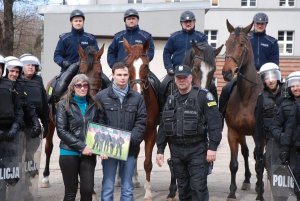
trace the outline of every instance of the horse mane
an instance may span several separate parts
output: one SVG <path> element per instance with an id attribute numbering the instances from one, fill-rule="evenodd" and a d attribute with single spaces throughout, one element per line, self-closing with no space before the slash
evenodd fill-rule
<path id="1" fill-rule="evenodd" d="M 208 43 L 204 42 L 200 42 L 196 44 L 197 48 L 198 48 L 202 51 L 203 57 L 203 61 L 211 66 L 215 66 L 214 50 Z M 193 47 L 189 49 L 183 61 L 183 64 L 187 65 L 191 67 L 192 67 L 194 56 L 195 58 L 195 51 Z"/>
<path id="2" fill-rule="evenodd" d="M 92 70 L 93 66 L 94 58 L 94 56 L 97 52 L 96 48 L 93 46 L 87 46 L 84 51 L 85 51 L 86 56 L 87 54 L 87 59 L 86 63 L 87 61 L 88 70 Z"/>

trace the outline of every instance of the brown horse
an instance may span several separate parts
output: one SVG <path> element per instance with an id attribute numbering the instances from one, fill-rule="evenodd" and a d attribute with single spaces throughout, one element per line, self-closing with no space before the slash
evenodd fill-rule
<path id="1" fill-rule="evenodd" d="M 238 155 L 239 143 L 241 146 L 241 151 L 244 158 L 245 166 L 245 179 L 243 183 L 242 189 L 247 191 L 250 187 L 250 178 L 251 176 L 248 159 L 249 155 L 249 150 L 246 143 L 246 135 L 253 136 L 255 128 L 255 119 L 254 112 L 258 95 L 261 91 L 263 87 L 261 80 L 256 72 L 253 53 L 250 41 L 248 37 L 248 34 L 252 27 L 253 23 L 244 28 L 240 27 L 234 28 L 227 19 L 227 28 L 230 34 L 230 35 L 226 42 L 225 62 L 222 71 L 223 76 L 225 81 L 231 81 L 236 73 L 237 80 L 228 101 L 225 114 L 225 118 L 228 128 L 228 138 L 231 154 L 230 168 L 231 174 L 230 192 L 227 199 L 231 201 L 237 199 L 235 194 L 237 189 L 236 182 L 236 175 L 238 168 L 238 163 L 237 159 Z M 262 195 L 258 195 L 257 197 L 260 201 Z"/>
<path id="2" fill-rule="evenodd" d="M 149 60 L 146 53 L 149 47 L 149 43 L 147 41 L 144 45 L 138 44 L 131 46 L 125 38 L 123 40 L 124 47 L 128 54 L 126 59 L 126 63 L 129 69 L 129 74 L 130 86 L 135 90 L 142 94 L 144 98 L 147 111 L 147 124 L 144 136 L 145 148 L 145 152 L 144 169 L 146 173 L 145 194 L 145 199 L 150 199 L 152 198 L 150 186 L 150 177 L 152 169 L 152 152 L 155 142 L 157 132 L 156 128 L 159 123 L 159 106 L 158 97 L 153 86 L 150 82 L 149 77 L 150 72 L 149 65 Z"/>
<path id="3" fill-rule="evenodd" d="M 91 93 L 94 97 L 98 91 L 102 88 L 102 81 L 101 77 L 102 71 L 102 66 L 100 62 L 100 59 L 104 51 L 104 44 L 98 52 L 97 52 L 94 47 L 88 47 L 84 50 L 80 45 L 78 49 L 78 52 L 80 59 L 79 73 L 85 74 L 89 77 L 91 85 Z M 54 108 L 56 103 L 53 102 L 50 106 L 50 114 L 48 128 L 48 133 L 46 139 L 45 147 L 46 161 L 44 172 L 43 171 L 42 187 L 47 188 L 49 187 L 49 177 L 50 173 L 49 169 L 50 159 L 52 153 L 53 147 L 53 137 L 55 129 L 55 121 L 53 113 Z M 47 92 L 51 86 L 54 79 L 51 79 L 47 85 Z"/>

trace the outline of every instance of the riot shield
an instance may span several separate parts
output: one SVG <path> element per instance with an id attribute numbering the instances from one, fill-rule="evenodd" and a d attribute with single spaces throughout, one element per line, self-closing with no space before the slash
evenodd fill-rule
<path id="1" fill-rule="evenodd" d="M 269 139 L 269 140 L 266 147 L 266 168 L 268 172 L 268 177 L 270 182 L 270 186 L 272 194 L 272 200 L 277 201 L 285 201 L 289 200 L 289 197 L 293 196 L 294 188 L 294 182 L 291 174 L 287 166 L 285 166 L 281 164 L 281 160 L 279 156 L 282 150 L 281 149 L 279 144 L 273 139 Z"/>
<path id="2" fill-rule="evenodd" d="M 24 146 L 24 152 L 22 162 L 23 167 L 24 171 L 24 186 L 23 197 L 27 200 L 34 200 L 34 199 L 37 195 L 38 189 L 39 171 L 41 154 L 42 146 L 42 136 L 40 133 L 40 137 L 32 138 L 31 135 L 31 129 L 26 127 L 25 131 Z"/>
<path id="3" fill-rule="evenodd" d="M 0 200 L 7 201 L 16 201 L 23 200 L 18 197 L 22 192 L 24 175 L 22 168 L 22 153 L 24 148 L 23 145 L 24 136 L 24 132 L 21 131 L 12 141 L 8 141 L 4 140 L 0 141 Z"/>

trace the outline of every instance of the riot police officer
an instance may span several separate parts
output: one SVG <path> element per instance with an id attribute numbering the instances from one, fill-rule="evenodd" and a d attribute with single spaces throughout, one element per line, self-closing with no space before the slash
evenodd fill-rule
<path id="1" fill-rule="evenodd" d="M 153 59 L 154 55 L 154 48 L 155 50 L 153 39 L 151 34 L 141 29 L 140 28 L 138 22 L 139 24 L 139 13 L 134 9 L 129 9 L 125 11 L 123 20 L 124 20 L 125 25 L 126 29 L 119 32 L 115 34 L 115 35 L 112 42 L 108 48 L 107 57 L 107 61 L 110 67 L 112 68 L 115 63 L 118 62 L 124 62 L 127 55 L 123 45 L 123 38 L 126 38 L 130 45 L 140 44 L 144 44 L 147 40 L 149 43 L 149 48 L 147 52 L 147 55 L 150 62 Z"/>
<path id="2" fill-rule="evenodd" d="M 72 27 L 71 32 L 61 34 L 54 53 L 54 62 L 61 67 L 61 73 L 58 77 L 57 85 L 53 84 L 54 91 L 53 93 L 55 101 L 58 101 L 63 94 L 66 90 L 72 78 L 77 74 L 79 67 L 78 63 L 79 61 L 78 48 L 79 44 L 84 50 L 88 46 L 94 46 L 98 52 L 99 49 L 96 38 L 95 36 L 91 34 L 84 31 L 85 14 L 81 10 L 75 9 L 70 14 L 70 22 Z"/>
<path id="3" fill-rule="evenodd" d="M 296 71 L 288 75 L 287 80 L 287 84 L 288 90 L 290 97 L 284 100 L 281 105 L 280 110 L 276 117 L 274 127 L 272 130 L 272 134 L 276 137 L 278 141 L 282 146 L 282 152 L 279 154 L 283 165 L 289 165 L 290 161 L 294 163 L 294 167 L 293 172 L 295 180 L 294 183 L 294 191 L 298 201 L 300 201 L 300 191 L 299 187 L 300 179 L 300 120 L 299 122 L 300 116 L 300 71 Z M 294 158 L 290 158 L 290 154 L 292 153 L 291 149 L 293 149 L 295 154 Z"/>
<path id="4" fill-rule="evenodd" d="M 160 166 L 164 163 L 164 150 L 168 141 L 171 152 L 171 158 L 173 170 L 178 183 L 179 195 L 179 200 L 194 200 L 209 201 L 209 196 L 207 186 L 207 179 L 209 164 L 216 160 L 216 151 L 222 137 L 222 127 L 221 116 L 218 110 L 217 104 L 212 94 L 205 89 L 201 89 L 192 86 L 192 78 L 191 67 L 184 65 L 180 65 L 175 68 L 175 81 L 178 91 L 168 97 L 163 111 L 162 118 L 157 137 L 156 142 L 158 149 L 156 159 L 157 164 Z"/>
<path id="5" fill-rule="evenodd" d="M 280 165 L 279 155 L 272 157 L 272 153 L 276 152 L 279 153 L 280 145 L 273 140 L 271 133 L 271 126 L 275 115 L 277 111 L 285 96 L 285 87 L 283 87 L 283 83 L 281 81 L 281 74 L 278 65 L 274 63 L 265 63 L 260 69 L 259 73 L 263 83 L 264 83 L 264 87 L 263 91 L 259 94 L 255 110 L 255 116 L 257 124 L 256 124 L 254 137 L 255 139 L 255 144 L 256 170 L 259 174 L 259 187 L 260 192 L 263 192 L 263 182 L 262 180 L 264 168 L 265 165 L 270 179 L 273 173 L 271 168 L 271 164 L 276 165 L 274 164 Z M 284 197 L 280 197 L 273 195 L 274 200 L 282 201 L 288 199 Z M 265 156 L 263 156 L 264 152 L 264 145 L 266 142 L 266 149 Z"/>
<path id="6" fill-rule="evenodd" d="M 262 65 L 268 62 L 271 62 L 276 64 L 279 65 L 279 50 L 278 43 L 276 39 L 266 34 L 266 29 L 268 22 L 269 22 L 268 17 L 265 13 L 260 12 L 256 14 L 255 14 L 253 18 L 254 26 L 254 31 L 250 38 L 251 43 L 253 51 L 255 62 L 256 70 L 259 71 Z"/>

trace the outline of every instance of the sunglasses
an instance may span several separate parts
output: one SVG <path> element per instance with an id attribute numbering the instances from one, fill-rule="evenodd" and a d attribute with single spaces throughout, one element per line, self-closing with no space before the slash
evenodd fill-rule
<path id="1" fill-rule="evenodd" d="M 74 87 L 78 89 L 84 88 L 85 89 L 86 89 L 90 86 L 86 83 L 82 84 L 74 84 Z"/>

